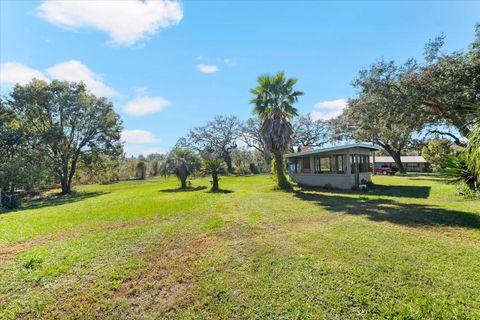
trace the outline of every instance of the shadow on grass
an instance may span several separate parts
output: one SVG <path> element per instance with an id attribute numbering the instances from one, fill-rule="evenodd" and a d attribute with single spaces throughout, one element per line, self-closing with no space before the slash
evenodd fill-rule
<path id="1" fill-rule="evenodd" d="M 66 195 L 56 194 L 43 198 L 24 202 L 20 208 L 8 210 L 0 211 L 0 213 L 6 213 L 18 211 L 28 210 L 61 205 L 81 201 L 89 198 L 96 197 L 102 195 L 110 193 L 108 192 L 73 192 Z"/>
<path id="2" fill-rule="evenodd" d="M 425 199 L 429 197 L 431 186 L 422 186 L 400 185 L 401 186 L 383 185 L 376 184 L 372 186 L 372 189 L 367 194 L 376 195 L 396 197 L 421 198 Z"/>
<path id="3" fill-rule="evenodd" d="M 446 226 L 476 229 L 480 229 L 480 215 L 454 210 L 448 210 L 433 206 L 414 204 L 408 204 L 400 203 L 390 199 L 371 199 L 364 197 L 350 197 L 337 194 L 323 194 L 308 192 L 304 190 L 296 190 L 295 197 L 305 201 L 311 201 L 330 211 L 355 215 L 364 215 L 373 221 L 380 222 L 387 221 L 396 224 L 414 227 L 427 226 Z"/>
<path id="4" fill-rule="evenodd" d="M 430 193 L 431 187 L 429 186 L 417 186 L 401 185 L 397 186 L 393 185 L 388 185 L 374 184 L 369 191 L 328 188 L 315 187 L 298 184 L 302 191 L 318 191 L 335 194 L 359 194 L 383 196 L 399 197 L 418 198 L 428 198 Z M 284 190 L 286 191 L 293 192 L 290 190 Z"/>
<path id="5" fill-rule="evenodd" d="M 200 186 L 196 187 L 190 187 L 182 189 L 182 188 L 167 189 L 159 190 L 159 192 L 187 192 L 198 191 L 207 189 L 207 187 L 205 186 Z"/>
<path id="6" fill-rule="evenodd" d="M 232 193 L 235 191 L 231 190 L 220 189 L 215 191 L 211 190 L 206 193 L 221 194 L 227 194 Z"/>

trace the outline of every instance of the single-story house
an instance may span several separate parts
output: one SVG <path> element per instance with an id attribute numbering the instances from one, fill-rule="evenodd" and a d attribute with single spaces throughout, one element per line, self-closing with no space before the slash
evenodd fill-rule
<path id="1" fill-rule="evenodd" d="M 406 171 L 413 172 L 427 172 L 431 170 L 429 163 L 421 156 L 401 156 L 401 160 L 405 167 Z M 375 156 L 375 164 L 388 165 L 395 166 L 395 162 L 392 157 L 388 156 Z M 371 155 L 370 160 L 370 164 L 373 165 L 373 158 Z"/>
<path id="2" fill-rule="evenodd" d="M 369 158 L 370 152 L 380 150 L 375 145 L 358 144 L 352 144 L 321 149 L 292 153 L 286 155 L 288 173 L 292 180 L 303 185 L 324 187 L 327 186 L 343 189 L 348 189 L 355 188 L 372 180 L 369 163 Z"/>

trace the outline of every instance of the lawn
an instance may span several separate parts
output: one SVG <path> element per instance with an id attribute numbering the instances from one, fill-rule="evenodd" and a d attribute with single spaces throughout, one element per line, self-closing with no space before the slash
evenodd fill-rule
<path id="1" fill-rule="evenodd" d="M 132 181 L 100 186 L 80 186 L 72 196 L 28 203 L 24 209 L 0 214 L 0 319 L 20 318 L 35 319 L 71 319 L 334 319 L 476 319 L 480 317 L 480 201 L 464 201 L 455 195 L 453 187 L 432 176 L 374 177 L 374 191 L 358 193 L 295 188 L 294 192 L 275 191 L 270 176 L 223 177 L 219 185 L 230 193 L 208 193 L 209 179 L 192 180 L 193 190 L 181 192 L 177 190 L 178 182 L 172 178 L 158 178 L 142 182 Z"/>

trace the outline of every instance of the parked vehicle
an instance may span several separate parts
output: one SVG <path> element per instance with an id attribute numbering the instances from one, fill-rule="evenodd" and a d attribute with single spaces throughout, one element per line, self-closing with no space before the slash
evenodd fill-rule
<path id="1" fill-rule="evenodd" d="M 393 175 L 400 170 L 396 167 L 389 164 L 375 164 L 374 169 L 374 174 Z"/>

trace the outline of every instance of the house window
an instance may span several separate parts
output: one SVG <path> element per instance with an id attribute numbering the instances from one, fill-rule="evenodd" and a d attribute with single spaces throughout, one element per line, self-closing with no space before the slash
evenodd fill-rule
<path id="1" fill-rule="evenodd" d="M 308 157 L 304 157 L 302 158 L 303 162 L 303 171 L 301 172 L 305 173 L 309 173 L 311 172 L 310 167 L 310 158 Z"/>
<path id="2" fill-rule="evenodd" d="M 345 173 L 344 162 L 344 156 L 342 155 L 335 155 L 334 158 L 336 170 L 336 173 L 340 174 L 344 174 Z"/>

